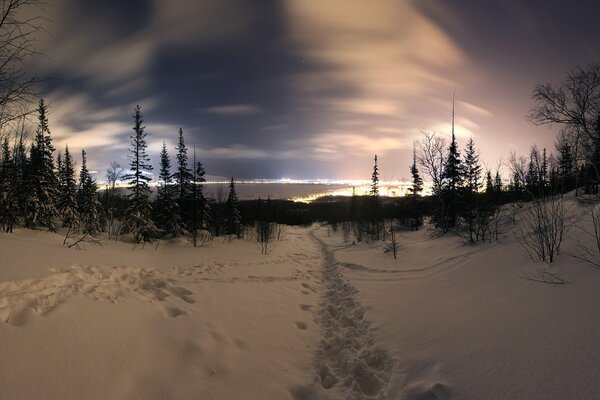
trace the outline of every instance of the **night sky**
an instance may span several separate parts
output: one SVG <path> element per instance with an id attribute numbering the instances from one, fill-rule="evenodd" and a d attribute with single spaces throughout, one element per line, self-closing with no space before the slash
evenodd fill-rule
<path id="1" fill-rule="evenodd" d="M 536 83 L 560 81 L 572 67 L 600 61 L 600 4 L 593 1 L 418 1 L 306 0 L 284 1 L 209 0 L 107 0 L 103 1 L 49 0 L 46 10 L 48 36 L 40 37 L 39 48 L 48 56 L 37 60 L 32 68 L 47 80 L 41 89 L 50 106 L 50 126 L 58 149 L 68 143 L 75 152 L 85 146 L 91 167 L 99 171 L 98 180 L 113 159 L 125 166 L 134 104 L 142 105 L 154 165 L 163 140 L 173 150 L 179 126 L 183 128 L 190 146 L 195 145 L 209 175 L 242 178 L 370 178 L 373 153 L 380 155 L 382 179 L 407 179 L 413 141 L 424 128 L 449 136 L 452 94 L 456 90 L 457 131 L 461 144 L 472 135 L 487 166 L 495 169 L 499 159 L 514 148 L 525 154 L 532 143 L 552 149 L 556 128 L 536 127 L 525 118 L 532 105 L 531 92 Z"/>

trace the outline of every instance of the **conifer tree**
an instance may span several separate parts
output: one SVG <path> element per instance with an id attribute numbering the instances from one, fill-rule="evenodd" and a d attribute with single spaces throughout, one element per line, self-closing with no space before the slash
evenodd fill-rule
<path id="1" fill-rule="evenodd" d="M 454 133 L 452 133 L 452 139 L 448 151 L 448 155 L 444 165 L 443 180 L 444 189 L 453 193 L 456 193 L 463 183 L 463 166 L 461 161 L 460 154 Z"/>
<path id="2" fill-rule="evenodd" d="M 183 131 L 180 127 L 179 131 L 177 151 L 177 165 L 176 172 L 172 175 L 177 184 L 178 191 L 177 198 L 180 201 L 184 201 L 184 199 L 188 199 L 191 192 L 191 186 L 192 172 L 188 166 L 188 162 L 187 149 L 185 144 Z M 182 206 L 181 202 L 179 206 Z"/>
<path id="3" fill-rule="evenodd" d="M 422 192 L 423 188 L 423 180 L 420 175 L 417 165 L 416 153 L 416 149 L 413 148 L 413 162 L 410 168 L 410 171 L 412 179 L 412 185 L 409 189 L 412 197 L 416 200 L 417 196 Z"/>
<path id="4" fill-rule="evenodd" d="M 463 169 L 454 130 L 454 122 L 455 118 L 454 107 L 454 99 L 453 97 L 451 142 L 449 147 L 442 174 L 442 198 L 440 214 L 438 224 L 445 232 L 450 228 L 456 226 L 458 217 L 458 210 L 459 190 L 462 186 L 463 182 Z"/>
<path id="5" fill-rule="evenodd" d="M 202 162 L 196 160 L 196 151 L 194 146 L 193 155 L 193 164 L 194 166 L 191 183 L 190 208 L 191 211 L 190 216 L 189 229 L 192 236 L 192 242 L 195 248 L 197 244 L 198 230 L 205 228 L 209 221 L 210 208 L 208 202 L 203 192 L 203 186 L 205 171 Z"/>
<path id="6" fill-rule="evenodd" d="M 78 196 L 77 195 L 80 220 L 80 227 L 81 233 L 93 236 L 98 235 L 101 231 L 102 225 L 100 212 L 101 206 L 98 198 L 97 189 L 97 184 L 92 178 L 87 167 L 86 151 L 82 149 L 82 164 L 80 174 L 80 178 Z"/>
<path id="7" fill-rule="evenodd" d="M 560 144 L 559 167 L 559 177 L 562 183 L 563 188 L 564 192 L 572 189 L 574 175 L 573 170 L 573 158 L 570 146 L 568 142 L 564 141 Z"/>
<path id="8" fill-rule="evenodd" d="M 29 183 L 28 181 L 29 191 L 26 221 L 26 225 L 31 228 L 41 226 L 46 228 L 51 231 L 55 231 L 54 223 L 54 219 L 57 215 L 56 200 L 58 191 L 57 188 L 57 182 L 54 170 L 53 147 L 48 124 L 46 104 L 41 99 L 38 108 L 38 125 L 34 142 L 31 147 Z"/>
<path id="9" fill-rule="evenodd" d="M 238 206 L 238 200 L 237 195 L 235 189 L 235 185 L 234 180 L 235 179 L 231 178 L 228 197 L 226 203 L 226 226 L 228 235 L 234 235 L 238 238 L 242 237 L 241 236 L 241 215 Z"/>
<path id="10" fill-rule="evenodd" d="M 65 148 L 64 159 L 59 163 L 58 170 L 59 191 L 57 204 L 59 215 L 61 220 L 62 226 L 70 228 L 77 228 L 79 221 L 79 215 L 76 195 L 77 191 L 77 187 L 73 162 L 68 146 Z"/>
<path id="11" fill-rule="evenodd" d="M 164 141 L 160 155 L 160 165 L 159 184 L 156 204 L 157 208 L 158 226 L 166 236 L 177 237 L 183 233 L 182 220 L 179 207 L 174 197 L 174 188 L 172 184 L 172 176 L 170 171 L 171 165 L 165 142 Z"/>
<path id="12" fill-rule="evenodd" d="M 148 242 L 154 239 L 157 234 L 157 229 L 152 219 L 152 208 L 149 201 L 150 189 L 148 183 L 151 179 L 144 173 L 152 170 L 149 157 L 147 154 L 147 146 L 145 129 L 140 106 L 135 106 L 134 123 L 134 133 L 131 137 L 131 145 L 129 158 L 130 162 L 130 169 L 129 173 L 125 175 L 124 179 L 129 181 L 129 205 L 125 213 L 124 224 L 124 230 L 133 234 L 134 239 L 137 243 Z"/>
<path id="13" fill-rule="evenodd" d="M 479 163 L 479 157 L 475 149 L 474 142 L 471 137 L 467 143 L 465 155 L 463 171 L 466 188 L 470 193 L 477 193 L 480 183 L 481 173 L 482 169 Z"/>
<path id="14" fill-rule="evenodd" d="M 18 217 L 24 217 L 29 203 L 29 195 L 31 191 L 29 190 L 30 172 L 30 161 L 27 156 L 27 152 L 24 140 L 23 134 L 21 134 L 17 143 L 14 149 L 13 156 L 15 169 L 14 170 L 14 187 L 16 191 L 17 205 L 16 210 Z"/>
<path id="15" fill-rule="evenodd" d="M 18 209 L 15 176 L 15 166 L 13 154 L 10 153 L 9 142 L 7 137 L 3 140 L 0 162 L 0 223 L 4 232 L 11 233 L 17 222 L 18 216 Z"/>
<path id="16" fill-rule="evenodd" d="M 493 194 L 494 190 L 494 184 L 492 178 L 491 172 L 489 169 L 486 174 L 485 191 L 486 194 L 489 195 Z"/>
<path id="17" fill-rule="evenodd" d="M 379 196 L 379 179 L 378 160 L 377 156 L 375 153 L 374 160 L 374 164 L 372 176 L 372 180 L 370 194 L 373 196 Z"/>
<path id="18" fill-rule="evenodd" d="M 495 176 L 494 184 L 494 188 L 496 193 L 499 194 L 502 192 L 502 179 L 500 174 L 498 170 L 497 169 Z"/>
<path id="19" fill-rule="evenodd" d="M 539 186 L 540 182 L 540 173 L 539 152 L 535 146 L 532 146 L 530 153 L 530 160 L 528 166 L 527 173 L 525 178 L 527 189 L 528 190 L 533 193 Z"/>

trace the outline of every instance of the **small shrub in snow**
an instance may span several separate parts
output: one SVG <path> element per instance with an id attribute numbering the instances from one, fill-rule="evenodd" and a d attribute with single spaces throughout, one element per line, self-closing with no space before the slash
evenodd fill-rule
<path id="1" fill-rule="evenodd" d="M 530 258 L 535 261 L 536 259 L 544 262 L 550 264 L 554 261 L 555 257 L 560 254 L 561 245 L 565 235 L 569 228 L 569 224 L 566 217 L 568 209 L 562 196 L 553 196 L 537 198 L 530 202 L 520 215 L 518 233 L 520 243 Z"/>

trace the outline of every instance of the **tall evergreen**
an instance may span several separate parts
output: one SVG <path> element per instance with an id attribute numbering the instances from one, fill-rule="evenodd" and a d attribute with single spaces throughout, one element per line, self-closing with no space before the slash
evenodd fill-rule
<path id="1" fill-rule="evenodd" d="M 17 143 L 14 149 L 13 156 L 14 164 L 15 168 L 14 173 L 14 187 L 16 191 L 17 203 L 16 211 L 19 217 L 23 217 L 25 216 L 29 199 L 30 192 L 29 188 L 30 174 L 30 161 L 28 157 L 23 134 L 21 134 Z"/>
<path id="2" fill-rule="evenodd" d="M 374 164 L 371 183 L 371 187 L 370 194 L 373 196 L 379 196 L 379 179 L 378 160 L 377 156 L 375 153 L 374 160 Z"/>
<path id="3" fill-rule="evenodd" d="M 172 184 L 171 165 L 165 142 L 164 141 L 160 155 L 160 167 L 159 182 L 156 205 L 157 211 L 158 226 L 165 236 L 177 237 L 183 233 L 182 220 L 180 213 L 180 209 L 175 198 L 174 188 Z"/>
<path id="4" fill-rule="evenodd" d="M 64 157 L 59 164 L 58 171 L 59 190 L 57 203 L 59 215 L 61 220 L 62 226 L 70 228 L 76 228 L 79 222 L 79 214 L 76 196 L 77 190 L 77 186 L 75 178 L 75 172 L 72 158 L 68 146 L 65 149 Z"/>
<path id="5" fill-rule="evenodd" d="M 39 226 L 44 227 L 51 231 L 55 231 L 54 223 L 54 219 L 57 215 L 56 201 L 58 192 L 57 181 L 54 170 L 54 160 L 53 155 L 54 151 L 46 114 L 47 109 L 43 99 L 41 99 L 38 108 L 38 125 L 34 142 L 31 147 L 30 166 L 28 188 L 29 188 L 26 221 L 27 227 L 34 228 Z"/>
<path id="6" fill-rule="evenodd" d="M 454 99 L 453 97 L 452 120 L 451 142 L 449 147 L 442 174 L 442 198 L 440 214 L 436 219 L 439 219 L 438 224 L 445 231 L 457 225 L 458 210 L 459 190 L 462 186 L 463 180 L 463 169 L 454 130 L 455 124 Z"/>
<path id="7" fill-rule="evenodd" d="M 152 170 L 149 157 L 147 153 L 147 146 L 145 129 L 140 106 L 138 104 L 135 108 L 133 131 L 134 129 L 134 134 L 130 136 L 131 142 L 130 155 L 128 156 L 130 163 L 130 172 L 123 178 L 129 181 L 129 204 L 125 213 L 124 224 L 124 231 L 133 234 L 134 239 L 137 243 L 148 242 L 154 239 L 157 234 L 157 229 L 152 219 L 152 208 L 149 201 L 149 197 L 151 192 L 148 183 L 151 179 L 144 173 Z"/>
<path id="8" fill-rule="evenodd" d="M 86 151 L 82 149 L 82 164 L 80 174 L 79 189 L 77 199 L 80 218 L 80 229 L 82 233 L 94 236 L 98 235 L 101 231 L 102 227 L 101 218 L 101 206 L 98 197 L 97 188 L 97 184 L 92 178 L 87 167 Z"/>
<path id="9" fill-rule="evenodd" d="M 241 235 L 241 215 L 238 206 L 238 198 L 235 189 L 235 185 L 234 180 L 235 179 L 231 178 L 228 197 L 226 203 L 226 227 L 228 235 L 234 235 L 239 238 Z"/>
<path id="10" fill-rule="evenodd" d="M 189 167 L 188 164 L 187 148 L 185 144 L 183 131 L 180 127 L 178 137 L 177 156 L 176 154 L 177 163 L 176 172 L 172 175 L 177 184 L 177 198 L 180 202 L 188 198 L 191 192 L 191 188 L 192 172 Z"/>
<path id="11" fill-rule="evenodd" d="M 413 148 L 413 162 L 410 167 L 410 171 L 412 179 L 412 186 L 408 189 L 414 199 L 416 199 L 418 195 L 422 192 L 423 188 L 423 180 L 420 175 L 417 165 L 416 153 L 416 149 Z"/>
<path id="12" fill-rule="evenodd" d="M 494 184 L 492 178 L 491 172 L 489 169 L 486 174 L 485 185 L 485 193 L 488 195 L 490 195 L 494 193 Z"/>
<path id="13" fill-rule="evenodd" d="M 454 133 L 452 131 L 452 139 L 448 151 L 448 155 L 444 164 L 443 179 L 443 188 L 453 193 L 454 193 L 463 185 L 463 166 L 461 161 L 460 154 Z"/>
<path id="14" fill-rule="evenodd" d="M 498 170 L 497 170 L 495 175 L 494 184 L 494 188 L 496 193 L 499 194 L 502 192 L 502 179 L 500 174 Z"/>
<path id="15" fill-rule="evenodd" d="M 571 190 L 573 187 L 574 179 L 573 158 L 571 148 L 568 142 L 565 141 L 561 143 L 559 150 L 560 151 L 558 165 L 559 163 L 559 178 L 563 187 L 562 190 L 565 191 Z"/>
<path id="16" fill-rule="evenodd" d="M 205 228 L 209 221 L 210 209 L 207 198 L 204 195 L 203 190 L 203 186 L 205 171 L 201 161 L 197 161 L 195 148 L 194 146 L 193 157 L 193 163 L 194 167 L 192 172 L 190 202 L 192 203 L 189 205 L 190 211 L 189 230 L 192 237 L 192 242 L 195 248 L 197 240 L 198 231 Z"/>
<path id="17" fill-rule="evenodd" d="M 530 158 L 525 179 L 526 181 L 527 190 L 533 193 L 537 193 L 537 189 L 539 189 L 540 183 L 540 159 L 539 152 L 536 146 L 532 146 L 530 153 Z"/>
<path id="18" fill-rule="evenodd" d="M 479 163 L 479 157 L 475 149 L 474 141 L 471 137 L 468 142 L 466 147 L 463 171 L 466 188 L 470 193 L 477 193 L 480 183 L 482 169 Z"/>
<path id="19" fill-rule="evenodd" d="M 10 151 L 8 138 L 5 138 L 2 144 L 2 148 L 0 162 L 0 224 L 4 232 L 12 232 L 18 220 L 18 203 L 16 181 L 15 179 L 16 175 L 14 157 Z"/>

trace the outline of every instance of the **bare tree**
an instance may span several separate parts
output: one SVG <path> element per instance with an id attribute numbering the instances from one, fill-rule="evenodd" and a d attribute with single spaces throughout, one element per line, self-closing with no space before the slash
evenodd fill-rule
<path id="1" fill-rule="evenodd" d="M 556 86 L 549 83 L 537 85 L 533 92 L 533 98 L 537 103 L 536 107 L 530 110 L 528 117 L 534 123 L 538 125 L 551 124 L 558 124 L 565 127 L 565 134 L 569 136 L 571 147 L 574 153 L 574 159 L 577 165 L 581 163 L 594 166 L 596 170 L 596 180 L 598 180 L 600 157 L 600 110 L 600 63 L 584 68 L 578 67 L 571 71 L 560 85 Z"/>
<path id="2" fill-rule="evenodd" d="M 119 163 L 112 161 L 109 167 L 106 171 L 106 178 L 109 185 L 109 189 L 114 196 L 116 188 L 116 183 L 122 179 L 124 175 L 124 170 Z"/>
<path id="3" fill-rule="evenodd" d="M 447 149 L 448 147 L 445 138 L 441 137 L 432 131 L 421 131 L 422 138 L 415 143 L 418 150 L 417 159 L 419 163 L 423 168 L 432 181 L 434 193 L 438 193 L 441 192 L 442 184 L 442 178 L 444 163 L 447 157 Z"/>
<path id="4" fill-rule="evenodd" d="M 36 76 L 31 76 L 25 68 L 25 63 L 34 56 L 39 54 L 36 48 L 37 35 L 44 30 L 41 26 L 42 18 L 39 14 L 43 12 L 44 3 L 40 0 L 5 0 L 0 3 L 0 126 L 4 127 L 14 121 L 18 121 L 21 117 L 28 114 L 31 110 L 30 106 L 36 85 L 40 81 Z"/>
<path id="5" fill-rule="evenodd" d="M 531 121 L 537 125 L 550 124 L 562 124 L 577 128 L 587 135 L 592 136 L 595 124 L 600 116 L 600 65 L 594 65 L 586 69 L 578 67 L 569 73 L 565 81 L 560 86 L 554 86 L 549 83 L 541 84 L 536 86 L 533 93 L 533 99 L 537 102 L 537 106 L 530 111 L 528 116 Z"/>

